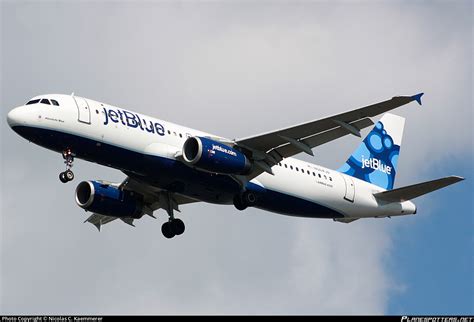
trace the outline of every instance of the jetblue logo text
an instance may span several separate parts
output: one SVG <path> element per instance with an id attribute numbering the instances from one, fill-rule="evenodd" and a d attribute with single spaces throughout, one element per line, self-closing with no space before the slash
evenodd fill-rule
<path id="1" fill-rule="evenodd" d="M 163 126 L 159 123 L 151 121 L 147 121 L 146 119 L 142 118 L 137 114 L 127 111 L 118 109 L 116 110 L 103 108 L 105 117 L 104 123 L 102 124 L 106 125 L 110 122 L 117 123 L 121 123 L 126 126 L 133 128 L 139 128 L 143 131 L 151 133 L 157 133 L 158 135 L 165 136 L 165 130 Z"/>
<path id="2" fill-rule="evenodd" d="M 384 164 L 383 164 L 381 160 L 375 159 L 374 158 L 366 159 L 362 155 L 362 169 L 366 168 L 370 168 L 376 170 L 377 170 L 390 175 L 391 173 L 392 168 L 391 167 Z"/>
<path id="3" fill-rule="evenodd" d="M 218 145 L 212 145 L 212 149 L 215 150 L 231 155 L 235 157 L 236 156 L 237 156 L 236 152 L 233 151 L 222 147 Z"/>

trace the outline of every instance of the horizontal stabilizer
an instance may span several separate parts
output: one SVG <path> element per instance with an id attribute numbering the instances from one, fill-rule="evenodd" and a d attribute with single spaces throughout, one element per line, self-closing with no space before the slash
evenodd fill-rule
<path id="1" fill-rule="evenodd" d="M 442 188 L 447 186 L 458 182 L 464 180 L 464 178 L 457 176 L 450 176 L 447 177 L 430 181 L 416 184 L 391 190 L 386 191 L 374 194 L 377 199 L 389 202 L 401 202 L 413 199 L 420 196 Z"/>

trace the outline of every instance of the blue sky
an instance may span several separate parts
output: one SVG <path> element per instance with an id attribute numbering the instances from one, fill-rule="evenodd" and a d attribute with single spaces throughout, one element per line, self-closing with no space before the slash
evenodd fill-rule
<path id="1" fill-rule="evenodd" d="M 389 263 L 390 270 L 395 274 L 396 278 L 404 282 L 403 292 L 393 294 L 390 300 L 387 313 L 399 315 L 409 312 L 416 315 L 433 314 L 443 315 L 445 314 L 472 315 L 474 310 L 473 241 L 473 186 L 471 177 L 473 173 L 473 160 L 468 153 L 465 157 L 452 160 L 439 160 L 438 167 L 429 170 L 430 177 L 435 177 L 441 173 L 455 173 L 465 176 L 467 180 L 442 192 L 418 199 L 424 203 L 419 208 L 419 214 L 414 218 L 410 218 L 411 225 L 397 226 L 394 230 L 394 238 L 393 242 L 396 246 Z"/>
<path id="2" fill-rule="evenodd" d="M 45 2 L 1 1 L 1 160 L 0 314 L 450 314 L 473 314 L 473 192 L 472 9 L 472 1 L 414 2 L 410 1 L 312 2 L 179 2 Z M 121 172 L 79 160 L 74 165 L 76 181 L 66 185 L 59 184 L 58 173 L 64 169 L 61 156 L 22 140 L 5 123 L 7 111 L 42 93 L 71 93 L 231 138 L 244 137 L 331 115 L 401 95 L 425 92 L 422 108 L 413 102 L 394 112 L 406 118 L 395 188 L 448 175 L 463 175 L 467 180 L 415 200 L 419 214 L 410 217 L 359 220 L 347 225 L 330 221 L 279 216 L 251 208 L 241 213 L 231 207 L 201 204 L 183 206 L 181 215 L 186 224 L 186 234 L 170 243 L 162 238 L 160 228 L 167 215 L 157 212 L 158 219 L 142 218 L 133 228 L 114 221 L 100 232 L 84 222 L 86 213 L 74 204 L 74 188 L 81 180 L 100 179 L 120 182 L 125 177 Z M 316 148 L 314 158 L 304 155 L 296 157 L 337 170 L 362 141 L 353 135 Z"/>

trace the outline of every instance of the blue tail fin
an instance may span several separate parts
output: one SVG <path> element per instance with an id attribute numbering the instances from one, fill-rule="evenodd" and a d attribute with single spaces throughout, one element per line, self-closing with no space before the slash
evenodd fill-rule
<path id="1" fill-rule="evenodd" d="M 386 113 L 367 136 L 358 148 L 338 171 L 376 185 L 388 190 L 393 189 L 397 168 L 398 160 L 402 138 L 405 119 L 402 117 Z"/>

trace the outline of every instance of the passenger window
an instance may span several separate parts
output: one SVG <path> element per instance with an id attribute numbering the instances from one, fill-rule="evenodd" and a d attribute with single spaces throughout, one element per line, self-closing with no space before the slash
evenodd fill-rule
<path id="1" fill-rule="evenodd" d="M 324 179 L 327 179 L 327 177 L 328 176 L 324 175 Z"/>
<path id="2" fill-rule="evenodd" d="M 51 100 L 52 105 L 59 106 L 59 103 L 55 100 L 51 99 L 50 102 Z"/>
<path id="3" fill-rule="evenodd" d="M 287 168 L 287 164 L 284 164 L 285 168 Z"/>
<path id="4" fill-rule="evenodd" d="M 35 104 L 39 102 L 41 100 L 39 99 L 34 99 L 36 100 L 31 100 L 25 104 L 28 105 Z"/>
<path id="5" fill-rule="evenodd" d="M 308 169 L 307 172 L 308 176 L 310 173 L 310 171 Z"/>
<path id="6" fill-rule="evenodd" d="M 321 174 L 319 173 L 318 172 L 318 177 L 321 178 Z"/>
<path id="7" fill-rule="evenodd" d="M 312 172 L 313 176 L 316 176 L 315 172 Z"/>
<path id="8" fill-rule="evenodd" d="M 47 104 L 47 105 L 51 105 L 48 99 L 41 99 L 40 103 Z"/>
<path id="9" fill-rule="evenodd" d="M 180 138 L 182 138 L 182 134 L 181 133 L 179 134 Z"/>
<path id="10" fill-rule="evenodd" d="M 299 168 L 297 167 L 295 167 L 296 171 L 299 171 Z"/>
<path id="11" fill-rule="evenodd" d="M 290 165 L 290 169 L 293 170 L 293 166 Z"/>
<path id="12" fill-rule="evenodd" d="M 170 130 L 166 131 L 169 133 L 167 134 L 171 134 Z"/>
<path id="13" fill-rule="evenodd" d="M 304 169 L 301 169 L 302 173 L 305 173 Z"/>
<path id="14" fill-rule="evenodd" d="M 332 181 L 332 177 L 329 177 L 329 180 Z"/>

